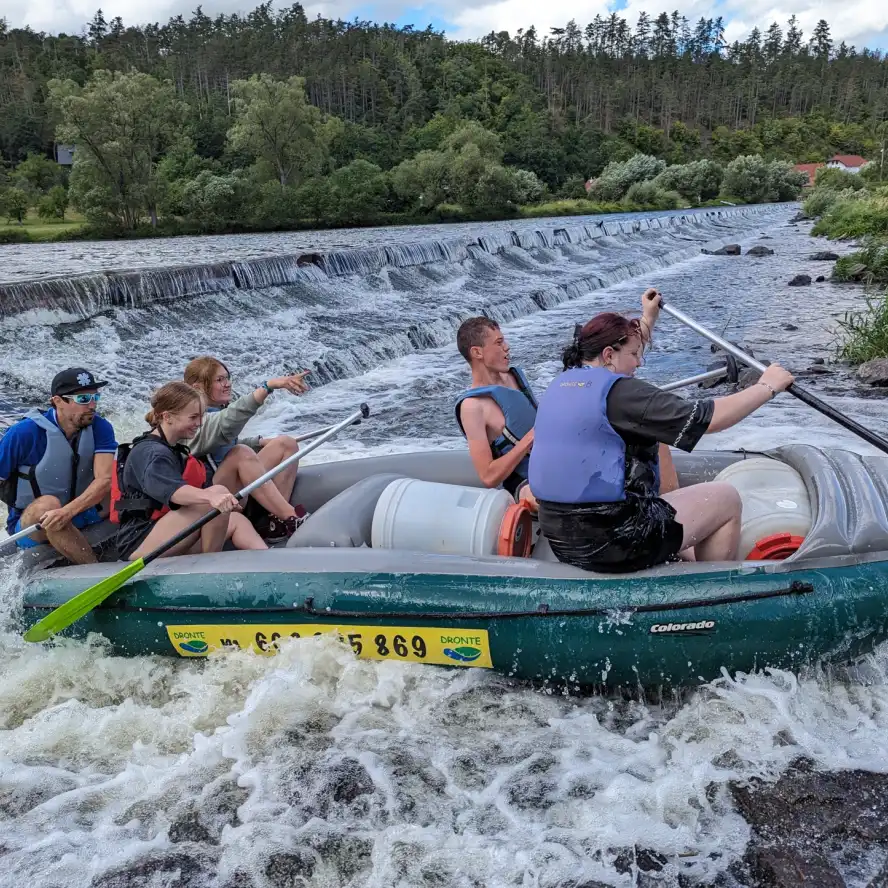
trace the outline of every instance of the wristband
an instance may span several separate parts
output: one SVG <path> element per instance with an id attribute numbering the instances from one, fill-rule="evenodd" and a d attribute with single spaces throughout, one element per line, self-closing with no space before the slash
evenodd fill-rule
<path id="1" fill-rule="evenodd" d="M 771 392 L 769 400 L 774 398 L 778 394 L 776 390 L 769 384 L 766 382 L 760 381 L 755 384 L 760 385 L 767 388 Z"/>
<path id="2" fill-rule="evenodd" d="M 265 381 L 258 387 L 265 388 L 268 394 L 271 394 L 273 391 L 268 382 L 269 381 Z"/>

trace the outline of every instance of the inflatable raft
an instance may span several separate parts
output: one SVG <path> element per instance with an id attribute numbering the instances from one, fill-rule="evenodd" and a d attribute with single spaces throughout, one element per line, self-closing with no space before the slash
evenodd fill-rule
<path id="1" fill-rule="evenodd" d="M 413 453 L 301 467 L 293 496 L 314 514 L 284 547 L 264 552 L 236 552 L 159 559 L 65 633 L 76 637 L 100 632 L 121 655 L 163 654 L 199 658 L 230 647 L 271 654 L 288 638 L 335 631 L 360 657 L 444 666 L 488 668 L 518 678 L 586 685 L 690 685 L 730 673 L 774 667 L 793 670 L 818 662 L 848 662 L 888 638 L 888 459 L 794 444 L 763 454 L 716 452 L 674 455 L 682 486 L 735 473 L 752 519 L 767 518 L 750 559 L 729 563 L 674 563 L 631 575 L 590 574 L 557 562 L 544 539 L 538 539 L 530 557 L 494 555 L 507 493 L 481 490 L 465 452 Z M 53 551 L 41 546 L 17 557 L 26 561 L 23 621 L 27 627 L 85 588 L 120 569 L 120 562 L 55 567 Z M 797 481 L 800 493 L 788 493 L 762 465 Z M 113 527 L 91 528 L 95 543 L 111 538 Z M 755 457 L 759 470 L 740 478 L 739 466 Z M 783 560 L 761 560 L 782 547 Z"/>

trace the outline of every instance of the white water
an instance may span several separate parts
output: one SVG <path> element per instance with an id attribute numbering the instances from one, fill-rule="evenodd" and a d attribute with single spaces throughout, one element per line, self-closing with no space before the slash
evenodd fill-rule
<path id="1" fill-rule="evenodd" d="M 13 564 L 0 567 L 0 887 L 266 888 L 295 885 L 575 888 L 595 881 L 622 887 L 640 883 L 632 851 L 635 846 L 661 852 L 670 861 L 658 879 L 674 886 L 680 873 L 701 884 L 732 884 L 727 868 L 743 854 L 750 830 L 734 808 L 726 786 L 753 777 L 775 778 L 802 754 L 822 768 L 884 770 L 888 761 L 888 658 L 883 650 L 849 675 L 795 677 L 784 673 L 726 678 L 667 703 L 566 695 L 512 684 L 486 670 L 447 670 L 358 660 L 329 638 L 299 640 L 271 660 L 239 652 L 204 662 L 110 657 L 101 644 L 25 645 L 14 631 L 19 590 Z M 373 409 L 373 418 L 322 450 L 316 459 L 460 446 L 451 413 L 452 397 L 466 381 L 466 366 L 445 337 L 448 307 L 462 312 L 472 288 L 487 299 L 508 291 L 511 306 L 522 294 L 571 275 L 580 259 L 594 270 L 613 261 L 609 249 L 641 264 L 661 249 L 641 237 L 596 247 L 598 259 L 580 251 L 518 256 L 510 273 L 501 258 L 485 278 L 477 265 L 432 269 L 438 278 L 410 287 L 391 270 L 382 280 L 349 280 L 308 306 L 300 293 L 255 291 L 216 308 L 201 299 L 189 306 L 118 313 L 71 325 L 28 327 L 21 343 L 10 335 L 0 365 L 16 396 L 27 401 L 55 368 L 76 357 L 115 379 L 110 411 L 122 437 L 139 429 L 135 417 L 149 389 L 179 368 L 196 343 L 224 355 L 239 379 L 270 372 L 284 360 L 300 361 L 311 347 L 350 354 L 341 376 L 298 400 L 277 395 L 255 424 L 263 432 L 303 429 L 341 416 L 365 399 Z M 833 317 L 860 303 L 860 292 L 825 284 L 800 289 L 785 286 L 795 272 L 829 273 L 804 258 L 824 246 L 784 224 L 790 212 L 716 233 L 722 241 L 756 242 L 765 229 L 777 256 L 766 259 L 700 257 L 652 269 L 615 285 L 533 313 L 515 310 L 504 327 L 517 361 L 541 388 L 558 369 L 557 358 L 575 320 L 584 320 L 604 307 L 632 308 L 647 284 L 656 284 L 677 306 L 730 337 L 749 343 L 760 357 L 779 357 L 796 370 L 829 355 Z M 869 449 L 816 413 L 783 397 L 732 431 L 705 440 L 707 448 L 769 447 L 795 439 Z M 710 358 L 705 344 L 664 316 L 644 375 L 658 382 L 699 372 Z M 811 380 L 812 388 L 836 405 L 887 433 L 884 401 L 860 398 L 842 374 Z M 372 346 L 384 327 L 442 323 L 440 346 L 404 348 L 390 358 L 360 350 Z M 859 865 L 849 884 L 865 884 L 879 860 Z M 699 249 L 699 240 L 683 244 L 688 256 Z"/>

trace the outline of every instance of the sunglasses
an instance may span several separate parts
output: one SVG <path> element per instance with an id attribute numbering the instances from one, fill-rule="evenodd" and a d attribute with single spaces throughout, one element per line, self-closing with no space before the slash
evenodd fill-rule
<path id="1" fill-rule="evenodd" d="M 97 392 L 95 393 L 88 393 L 62 396 L 64 400 L 83 406 L 93 403 L 98 404 L 101 398 L 101 393 Z"/>

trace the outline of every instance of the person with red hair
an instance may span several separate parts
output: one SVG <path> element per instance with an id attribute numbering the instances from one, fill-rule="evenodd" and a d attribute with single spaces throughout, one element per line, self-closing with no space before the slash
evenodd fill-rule
<path id="1" fill-rule="evenodd" d="M 704 434 L 726 430 L 758 409 L 794 382 L 792 375 L 778 364 L 771 364 L 753 386 L 726 397 L 689 401 L 633 377 L 643 362 L 659 312 L 660 293 L 650 288 L 642 295 L 642 316 L 633 320 L 612 312 L 600 313 L 577 331 L 563 354 L 564 371 L 555 378 L 540 400 L 529 467 L 530 488 L 539 502 L 539 524 L 558 560 L 586 570 L 621 573 L 642 570 L 674 559 L 681 553 L 701 561 L 737 560 L 741 523 L 741 500 L 730 484 L 709 482 L 660 493 L 660 444 L 691 452 Z"/>

